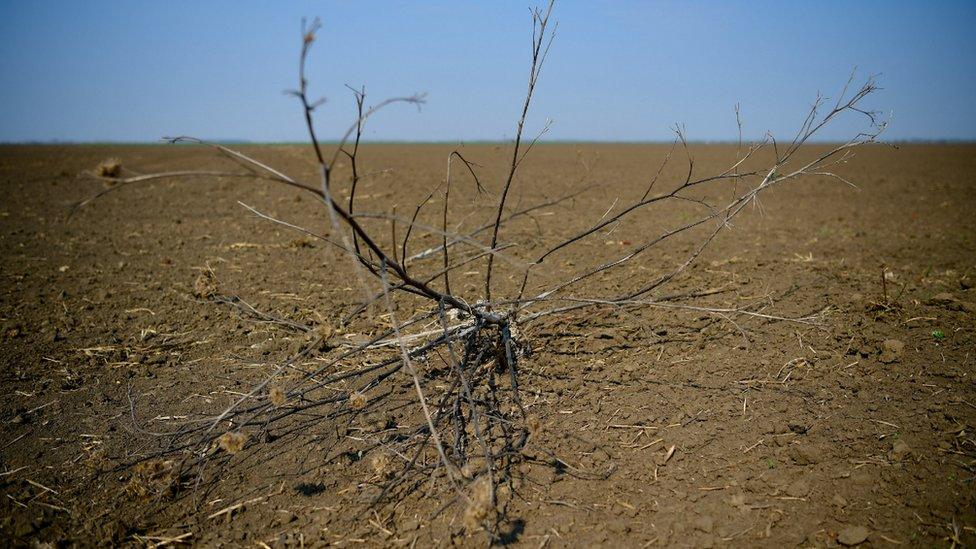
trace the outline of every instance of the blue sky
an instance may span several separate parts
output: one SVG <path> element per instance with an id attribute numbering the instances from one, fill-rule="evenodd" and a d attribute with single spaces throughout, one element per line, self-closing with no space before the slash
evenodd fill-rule
<path id="1" fill-rule="evenodd" d="M 371 120 L 366 137 L 375 140 L 495 140 L 512 138 L 527 76 L 531 27 L 529 8 L 539 0 L 261 2 L 248 0 L 139 2 L 128 1 L 36 2 L 0 0 L 0 140 L 153 141 L 164 135 L 187 134 L 209 138 L 292 142 L 305 138 L 298 104 L 281 90 L 295 87 L 300 18 L 321 16 L 324 26 L 309 63 L 312 92 L 330 99 L 319 112 L 318 127 L 323 139 L 336 138 L 352 119 L 354 102 L 344 84 L 367 86 L 368 100 L 427 91 L 429 103 L 422 110 L 396 105 Z M 879 73 L 882 87 L 869 106 L 894 114 L 887 139 L 976 139 L 976 2 L 825 1 L 681 2 L 566 0 L 556 3 L 557 36 L 541 80 L 527 131 L 540 129 L 547 117 L 554 120 L 548 139 L 638 141 L 671 139 L 670 126 L 682 122 L 691 140 L 730 140 L 737 136 L 733 105 L 740 103 L 747 138 L 770 132 L 791 136 L 818 90 L 833 97 L 856 65 L 862 76 Z M 820 136 L 827 139 L 845 138 L 857 125 L 851 120 Z"/>

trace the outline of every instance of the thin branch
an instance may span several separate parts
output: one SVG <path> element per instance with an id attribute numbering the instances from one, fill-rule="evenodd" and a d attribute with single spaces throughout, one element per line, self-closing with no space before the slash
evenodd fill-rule
<path id="1" fill-rule="evenodd" d="M 546 31 L 555 0 L 550 0 L 547 8 L 544 13 L 537 10 L 533 14 L 533 38 L 531 64 L 529 75 L 528 87 L 517 127 L 510 165 L 498 204 L 492 231 L 490 248 L 495 248 L 497 244 L 499 231 L 506 201 L 519 164 L 522 135 L 529 108 L 542 67 L 550 46 L 555 35 L 554 31 L 548 35 L 548 42 Z M 494 256 L 489 255 L 485 283 L 485 294 L 487 302 L 491 303 L 491 282 L 494 260 Z"/>

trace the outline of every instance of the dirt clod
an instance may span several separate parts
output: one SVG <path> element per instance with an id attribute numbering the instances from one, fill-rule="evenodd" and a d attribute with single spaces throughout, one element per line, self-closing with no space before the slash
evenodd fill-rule
<path id="1" fill-rule="evenodd" d="M 894 363 L 900 360 L 903 354 L 905 346 L 905 342 L 895 339 L 887 339 L 882 343 L 879 361 L 886 364 Z"/>
<path id="2" fill-rule="evenodd" d="M 805 479 L 798 479 L 790 484 L 786 489 L 787 496 L 796 497 L 804 497 L 808 495 L 810 491 L 810 485 Z"/>
<path id="3" fill-rule="evenodd" d="M 841 544 L 847 546 L 852 546 L 857 545 L 866 541 L 870 532 L 866 527 L 860 526 L 847 526 L 838 533 L 837 541 Z"/>
<path id="4" fill-rule="evenodd" d="M 926 304 L 936 306 L 950 307 L 958 302 L 958 299 L 950 293 L 944 292 L 945 293 L 940 293 L 933 296 L 926 301 Z"/>
<path id="5" fill-rule="evenodd" d="M 818 447 L 807 444 L 795 445 L 790 448 L 789 454 L 794 463 L 798 465 L 811 465 L 819 463 L 824 460 L 824 452 Z"/>
<path id="6" fill-rule="evenodd" d="M 900 439 L 895 441 L 889 454 L 890 458 L 895 461 L 901 461 L 912 455 L 912 449 L 904 440 Z"/>
<path id="7" fill-rule="evenodd" d="M 694 524 L 695 529 L 707 533 L 711 533 L 714 528 L 714 520 L 711 516 L 705 515 L 699 517 L 695 519 Z"/>

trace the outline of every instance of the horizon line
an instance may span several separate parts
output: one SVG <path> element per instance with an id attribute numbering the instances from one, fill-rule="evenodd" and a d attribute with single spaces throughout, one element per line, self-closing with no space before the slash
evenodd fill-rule
<path id="1" fill-rule="evenodd" d="M 310 141 L 269 141 L 238 139 L 203 139 L 204 143 L 171 143 L 165 140 L 70 140 L 51 139 L 37 140 L 0 141 L 0 146 L 194 146 L 210 144 L 256 146 L 295 146 L 310 145 Z M 481 145 L 512 144 L 512 139 L 432 140 L 379 140 L 362 140 L 363 145 L 439 145 L 462 144 Z M 674 140 L 653 139 L 641 140 L 573 139 L 540 140 L 537 145 L 591 144 L 596 145 L 670 145 Z M 976 144 L 976 138 L 904 138 L 879 141 L 875 144 Z M 735 145 L 741 142 L 737 139 L 688 139 L 687 144 L 706 145 Z M 826 140 L 809 140 L 806 144 L 819 145 L 843 143 L 843 140 Z M 331 146 L 340 145 L 339 141 L 320 141 L 320 145 Z M 743 140 L 740 144 L 752 144 L 758 142 Z"/>

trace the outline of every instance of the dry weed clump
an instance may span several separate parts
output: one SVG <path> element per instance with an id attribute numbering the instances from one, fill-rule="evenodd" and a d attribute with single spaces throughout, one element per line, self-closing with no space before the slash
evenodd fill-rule
<path id="1" fill-rule="evenodd" d="M 145 497 L 163 495 L 175 492 L 178 478 L 174 460 L 153 459 L 136 464 L 133 468 L 131 477 L 124 490 L 127 494 L 137 497 Z"/>
<path id="2" fill-rule="evenodd" d="M 341 344 L 339 337 L 342 332 L 328 323 L 324 322 L 316 325 L 308 332 L 306 339 L 319 351 L 327 351 L 337 347 Z"/>
<path id="3" fill-rule="evenodd" d="M 365 408 L 368 402 L 367 396 L 364 393 L 356 391 L 351 393 L 348 399 L 350 407 L 356 410 L 361 410 Z"/>
<path id="4" fill-rule="evenodd" d="M 287 403 L 287 396 L 285 391 L 279 386 L 273 386 L 269 391 L 268 397 L 271 402 L 274 406 L 279 408 L 285 406 Z"/>
<path id="5" fill-rule="evenodd" d="M 235 454 L 241 451 L 245 446 L 247 439 L 247 435 L 240 432 L 227 432 L 218 437 L 218 443 L 221 449 L 231 454 Z"/>
<path id="6" fill-rule="evenodd" d="M 371 466 L 376 475 L 383 479 L 390 479 L 396 474 L 396 470 L 392 461 L 387 453 L 379 453 L 371 459 Z"/>
<path id="7" fill-rule="evenodd" d="M 319 338 L 323 340 L 329 340 L 336 334 L 336 330 L 328 323 L 321 323 L 316 325 L 313 331 L 314 336 Z"/>
<path id="8" fill-rule="evenodd" d="M 103 178 L 117 178 L 121 175 L 122 167 L 121 159 L 116 158 L 110 158 L 103 161 L 96 167 L 95 172 L 96 175 Z"/>
<path id="9" fill-rule="evenodd" d="M 212 271 L 208 269 L 202 272 L 196 279 L 194 283 L 194 296 L 199 298 L 206 299 L 212 298 L 217 294 L 219 289 L 216 277 Z"/>

